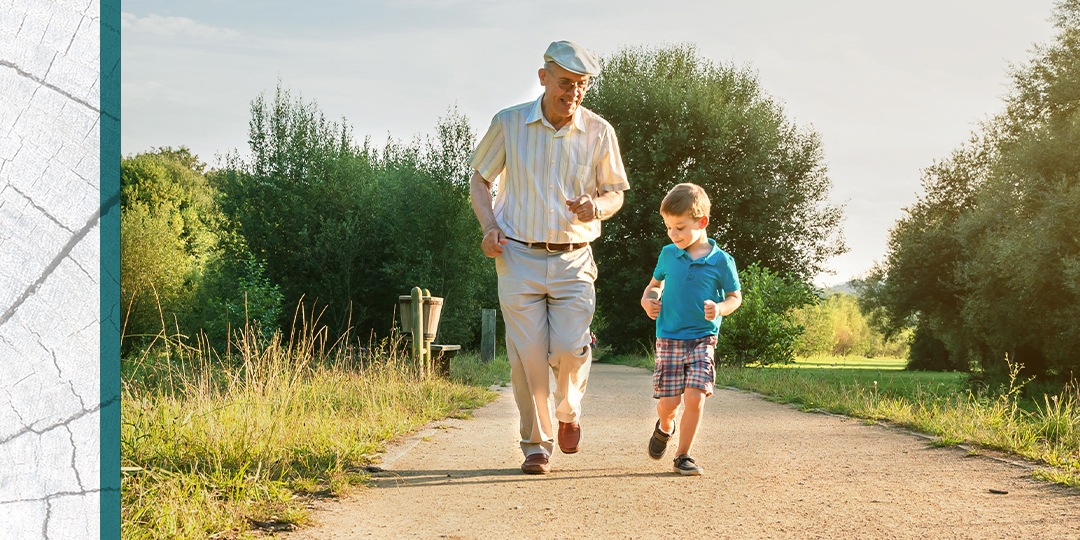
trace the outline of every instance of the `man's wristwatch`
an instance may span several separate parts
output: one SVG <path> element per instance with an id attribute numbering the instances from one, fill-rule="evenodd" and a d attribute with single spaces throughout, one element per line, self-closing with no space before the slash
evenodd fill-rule
<path id="1" fill-rule="evenodd" d="M 601 221 L 603 220 L 603 214 L 600 206 L 594 203 L 594 208 L 595 208 L 594 212 L 596 220 Z"/>

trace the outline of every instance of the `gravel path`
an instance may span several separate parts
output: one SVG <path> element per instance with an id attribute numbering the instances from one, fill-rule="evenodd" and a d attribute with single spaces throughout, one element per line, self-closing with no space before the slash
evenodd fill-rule
<path id="1" fill-rule="evenodd" d="M 740 391 L 720 390 L 708 401 L 694 456 L 706 471 L 703 477 L 681 477 L 671 473 L 671 456 L 652 462 L 645 449 L 656 416 L 649 371 L 596 363 L 584 401 L 582 450 L 575 455 L 554 454 L 551 474 L 532 477 L 519 472 L 522 459 L 517 443 L 517 412 L 508 388 L 469 420 L 446 420 L 395 446 L 383 457 L 385 471 L 373 474 L 374 488 L 360 490 L 343 499 L 320 503 L 310 526 L 286 536 L 291 540 L 333 540 L 383 538 L 501 539 L 506 538 L 673 538 L 681 536 L 733 539 L 909 539 L 1080 539 L 1080 492 L 1032 479 L 1028 469 L 986 457 L 972 457 L 962 449 L 931 447 L 925 438 L 894 429 L 830 415 L 804 413 Z"/>

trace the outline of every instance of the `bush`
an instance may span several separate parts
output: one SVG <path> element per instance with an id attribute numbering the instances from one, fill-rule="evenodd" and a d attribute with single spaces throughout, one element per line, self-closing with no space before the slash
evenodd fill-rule
<path id="1" fill-rule="evenodd" d="M 948 371 L 955 370 L 958 366 L 953 362 L 950 354 L 944 342 L 934 336 L 933 332 L 925 322 L 921 322 L 915 326 L 911 339 L 907 369 L 915 371 Z"/>
<path id="2" fill-rule="evenodd" d="M 816 303 L 818 299 L 812 287 L 792 276 L 775 273 L 755 264 L 739 272 L 743 295 L 743 303 L 741 307 L 723 320 L 716 352 L 716 362 L 723 365 L 742 366 L 753 364 L 763 366 L 778 363 L 790 363 L 794 361 L 796 343 L 805 328 L 795 320 L 794 309 Z"/>
<path id="3" fill-rule="evenodd" d="M 210 342 L 219 348 L 226 345 L 235 330 L 247 327 L 259 338 L 261 344 L 265 346 L 277 329 L 277 323 L 282 317 L 283 299 L 279 285 L 272 284 L 265 275 L 264 263 L 255 259 L 250 253 L 244 253 L 241 259 L 236 262 L 237 269 L 232 281 L 219 287 L 225 296 L 215 296 L 206 300 L 205 308 L 208 315 L 204 329 Z M 222 279 L 230 279 L 225 277 L 233 272 L 222 272 Z"/>

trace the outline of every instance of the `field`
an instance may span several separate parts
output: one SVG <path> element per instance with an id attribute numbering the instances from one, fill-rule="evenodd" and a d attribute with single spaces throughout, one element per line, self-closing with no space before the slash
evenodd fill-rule
<path id="1" fill-rule="evenodd" d="M 940 395 L 963 390 L 966 386 L 967 377 L 964 373 L 949 372 L 908 371 L 904 369 L 906 363 L 905 359 L 881 357 L 876 358 L 827 356 L 823 357 L 800 358 L 793 364 L 766 368 L 773 370 L 784 370 L 797 369 L 800 375 L 843 387 L 872 389 L 880 393 L 913 397 L 921 393 L 929 393 Z"/>

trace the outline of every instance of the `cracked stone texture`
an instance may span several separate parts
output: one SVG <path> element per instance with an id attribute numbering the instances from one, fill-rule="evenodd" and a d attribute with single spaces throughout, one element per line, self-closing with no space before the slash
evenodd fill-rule
<path id="1" fill-rule="evenodd" d="M 0 540 L 97 538 L 99 534 L 100 456 L 99 313 L 99 1 L 0 0 Z"/>

